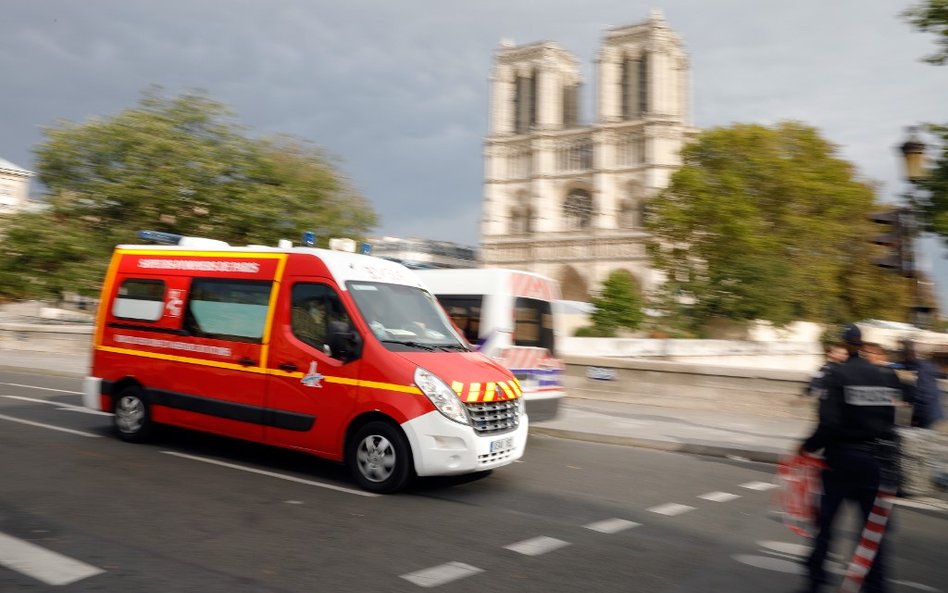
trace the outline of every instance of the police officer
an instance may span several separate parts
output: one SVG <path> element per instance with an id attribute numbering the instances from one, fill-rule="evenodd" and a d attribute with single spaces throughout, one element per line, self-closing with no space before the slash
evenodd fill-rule
<path id="1" fill-rule="evenodd" d="M 864 521 L 868 520 L 883 477 L 889 477 L 888 466 L 891 456 L 881 443 L 894 441 L 895 405 L 903 396 L 902 384 L 892 369 L 874 365 L 860 356 L 861 333 L 857 325 L 849 325 L 842 335 L 849 355 L 846 361 L 832 368 L 824 379 L 824 390 L 820 397 L 818 424 L 813 434 L 801 444 L 801 453 L 812 454 L 822 450 L 827 466 L 822 475 L 823 489 L 818 520 L 818 532 L 807 564 L 809 581 L 805 591 L 816 592 L 828 581 L 824 565 L 831 542 L 833 522 L 843 501 L 848 499 L 858 503 Z M 887 591 L 884 562 L 884 547 L 880 545 L 872 566 L 864 582 L 864 593 L 882 593 Z"/>
<path id="2" fill-rule="evenodd" d="M 803 395 L 810 397 L 818 397 L 822 392 L 824 387 L 823 384 L 824 379 L 829 373 L 832 368 L 848 359 L 848 353 L 844 344 L 840 343 L 833 343 L 826 348 L 825 357 L 825 362 L 817 372 L 811 379 L 803 391 Z"/>

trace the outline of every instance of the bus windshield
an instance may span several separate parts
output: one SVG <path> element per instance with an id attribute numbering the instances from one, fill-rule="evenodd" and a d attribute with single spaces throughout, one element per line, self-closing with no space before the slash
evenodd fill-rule
<path id="1" fill-rule="evenodd" d="M 465 351 L 470 350 L 457 334 L 435 297 L 423 289 L 402 285 L 360 281 L 349 281 L 347 286 L 362 316 L 375 335 L 389 350 L 396 351 L 416 350 L 437 351 Z"/>

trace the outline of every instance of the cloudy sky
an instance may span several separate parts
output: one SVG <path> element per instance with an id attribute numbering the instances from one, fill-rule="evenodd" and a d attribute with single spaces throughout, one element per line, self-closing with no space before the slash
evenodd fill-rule
<path id="1" fill-rule="evenodd" d="M 792 118 L 816 126 L 867 179 L 877 181 L 881 198 L 891 200 L 903 190 L 896 147 L 905 137 L 905 127 L 920 122 L 948 122 L 948 68 L 923 64 L 919 59 L 935 50 L 933 35 L 916 32 L 898 14 L 915 0 L 796 0 L 792 2 L 740 0 L 561 0 L 479 0 L 475 2 L 348 0 L 4 0 L 0 11 L 5 33 L 0 38 L 0 157 L 32 170 L 34 146 L 43 140 L 42 127 L 114 114 L 135 104 L 149 85 L 162 85 L 170 94 L 197 88 L 233 108 L 253 133 L 288 133 L 310 140 L 338 156 L 342 170 L 380 213 L 378 233 L 446 239 L 477 245 L 481 200 L 482 140 L 487 131 L 488 81 L 494 53 L 504 37 L 520 44 L 549 39 L 577 56 L 583 67 L 586 119 L 592 119 L 593 60 L 606 28 L 645 21 L 651 8 L 662 8 L 670 26 L 682 36 L 692 60 L 693 122 L 702 128 L 746 121 L 767 124 Z M 943 287 L 943 306 L 948 307 L 948 266 L 933 241 L 923 253 Z"/>

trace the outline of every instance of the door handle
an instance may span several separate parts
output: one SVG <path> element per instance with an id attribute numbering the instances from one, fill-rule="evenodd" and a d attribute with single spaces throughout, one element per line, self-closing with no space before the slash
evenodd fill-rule
<path id="1" fill-rule="evenodd" d="M 237 361 L 239 365 L 246 366 L 253 366 L 257 364 L 254 360 L 253 360 L 246 357 L 242 358 Z"/>
<path id="2" fill-rule="evenodd" d="M 290 362 L 286 362 L 279 365 L 278 368 L 281 370 L 289 372 L 294 372 L 298 370 L 298 366 Z"/>

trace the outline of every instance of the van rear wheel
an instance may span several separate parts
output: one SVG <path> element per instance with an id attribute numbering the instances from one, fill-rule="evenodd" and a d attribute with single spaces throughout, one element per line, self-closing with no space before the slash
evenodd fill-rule
<path id="1" fill-rule="evenodd" d="M 392 493 L 403 489 L 411 478 L 413 471 L 413 463 L 410 446 L 402 431 L 395 425 L 382 421 L 374 421 L 368 423 L 355 432 L 348 444 L 346 459 L 354 479 L 365 490 L 380 493 Z"/>
<path id="2" fill-rule="evenodd" d="M 149 439 L 153 433 L 154 426 L 151 420 L 150 411 L 143 395 L 142 389 L 136 386 L 130 386 L 121 390 L 115 399 L 113 423 L 117 436 L 122 440 L 129 442 L 143 442 Z"/>

